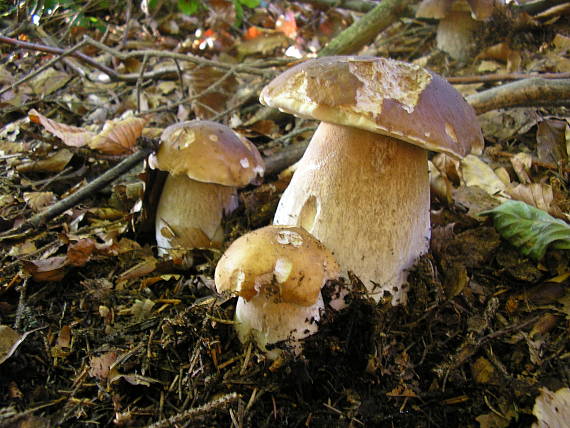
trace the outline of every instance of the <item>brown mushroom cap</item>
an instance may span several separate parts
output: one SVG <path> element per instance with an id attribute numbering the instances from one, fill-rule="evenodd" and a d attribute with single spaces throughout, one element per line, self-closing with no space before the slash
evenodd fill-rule
<path id="1" fill-rule="evenodd" d="M 317 300 L 321 288 L 327 280 L 338 277 L 340 269 L 331 252 L 308 232 L 301 228 L 290 226 L 280 226 L 272 225 L 254 231 L 242 236 L 232 243 L 220 260 L 215 270 L 215 281 L 218 292 L 229 291 L 249 300 L 259 293 L 274 297 L 276 301 L 306 306 L 313 305 Z"/>
<path id="2" fill-rule="evenodd" d="M 348 56 L 318 58 L 301 63 L 278 76 L 263 89 L 260 96 L 260 102 L 301 117 L 357 128 L 393 137 L 432 151 L 442 152 L 457 157 L 463 157 L 471 152 L 480 153 L 483 147 L 483 138 L 474 110 L 450 84 L 440 76 L 416 65 L 385 58 Z"/>
<path id="3" fill-rule="evenodd" d="M 257 175 L 263 176 L 264 166 L 262 158 L 255 146 L 245 138 L 240 136 L 228 127 L 211 121 L 202 121 L 197 120 L 178 123 L 170 126 L 163 131 L 160 147 L 156 156 L 157 167 L 174 175 L 184 174 L 190 178 L 198 181 L 236 187 L 248 185 Z"/>

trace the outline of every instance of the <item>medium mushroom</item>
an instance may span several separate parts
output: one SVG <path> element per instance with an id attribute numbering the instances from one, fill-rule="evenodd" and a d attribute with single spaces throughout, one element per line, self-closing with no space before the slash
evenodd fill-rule
<path id="1" fill-rule="evenodd" d="M 352 271 L 360 278 L 377 302 L 387 293 L 391 295 L 393 304 L 404 303 L 406 296 L 405 283 L 408 270 L 421 255 L 428 251 L 430 236 L 430 204 L 427 150 L 442 152 L 458 158 L 483 149 L 483 139 L 474 111 L 454 88 L 440 76 L 415 65 L 384 58 L 347 56 L 321 58 L 304 62 L 284 72 L 265 87 L 259 97 L 262 103 L 301 117 L 321 121 L 288 187 L 281 198 L 274 219 L 274 224 L 302 226 L 331 250 L 344 271 Z"/>
<path id="2" fill-rule="evenodd" d="M 235 316 L 237 333 L 242 344 L 253 339 L 262 350 L 268 352 L 269 358 L 275 358 L 281 354 L 279 350 L 267 351 L 266 345 L 284 341 L 297 355 L 301 349 L 300 340 L 317 331 L 317 323 L 324 306 L 320 290 L 329 279 L 337 278 L 340 269 L 331 252 L 305 230 L 297 227 L 275 226 L 265 227 L 246 234 L 234 241 L 222 256 L 215 270 L 215 282 L 218 292 L 230 292 L 239 295 Z"/>
<path id="3" fill-rule="evenodd" d="M 155 158 L 149 162 L 159 169 L 169 173 L 162 190 L 156 214 L 155 231 L 159 254 L 164 254 L 169 248 L 196 248 L 219 247 L 223 241 L 222 217 L 233 211 L 238 205 L 237 188 L 247 185 L 258 176 L 263 176 L 264 164 L 260 154 L 253 144 L 226 126 L 214 122 L 196 120 L 171 125 L 163 131 L 159 148 Z"/>

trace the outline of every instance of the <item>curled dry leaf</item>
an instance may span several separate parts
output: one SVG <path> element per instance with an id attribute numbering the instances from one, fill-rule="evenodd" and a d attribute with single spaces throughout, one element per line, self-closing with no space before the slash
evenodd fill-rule
<path id="1" fill-rule="evenodd" d="M 61 139 L 66 145 L 74 147 L 81 147 L 87 145 L 94 136 L 94 133 L 78 127 L 67 125 L 48 118 L 42 115 L 33 108 L 28 114 L 31 121 L 41 125 L 49 132 Z"/>
<path id="2" fill-rule="evenodd" d="M 33 109 L 29 113 L 29 117 L 32 122 L 40 124 L 49 132 L 61 139 L 66 145 L 74 147 L 82 147 L 86 145 L 93 149 L 109 155 L 123 155 L 133 152 L 137 138 L 141 135 L 147 119 L 131 117 L 126 119 L 112 121 L 108 121 L 101 132 L 97 134 L 82 128 L 72 126 L 57 122 L 44 116 Z"/>
<path id="3" fill-rule="evenodd" d="M 56 198 L 53 192 L 23 192 L 23 198 L 26 203 L 34 212 L 38 212 L 51 205 L 56 202 Z"/>
<path id="4" fill-rule="evenodd" d="M 54 282 L 61 281 L 65 275 L 67 263 L 67 256 L 57 256 L 42 260 L 28 261 L 23 261 L 23 265 L 26 272 L 32 275 L 32 278 L 36 281 L 41 282 L 45 281 Z"/>
<path id="5" fill-rule="evenodd" d="M 541 388 L 541 393 L 536 399 L 533 409 L 533 415 L 537 418 L 537 422 L 532 425 L 532 428 L 548 428 L 569 426 L 567 424 L 570 419 L 570 388 L 562 388 L 555 392 L 550 391 L 547 387 Z"/>
<path id="6" fill-rule="evenodd" d="M 122 120 L 106 122 L 102 131 L 98 135 L 94 136 L 88 144 L 90 148 L 97 150 L 110 155 L 122 155 L 132 153 L 134 150 L 137 138 L 141 136 L 142 132 L 147 120 L 142 118 L 131 117 Z"/>

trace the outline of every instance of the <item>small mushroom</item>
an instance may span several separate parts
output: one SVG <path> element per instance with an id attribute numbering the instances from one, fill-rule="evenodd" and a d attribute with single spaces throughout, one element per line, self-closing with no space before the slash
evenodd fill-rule
<path id="1" fill-rule="evenodd" d="M 232 212 L 238 206 L 237 188 L 247 185 L 264 172 L 264 164 L 260 154 L 253 144 L 226 126 L 214 122 L 197 120 L 179 123 L 166 128 L 162 134 L 160 146 L 155 158 L 150 161 L 151 165 L 169 173 L 162 190 L 156 214 L 155 231 L 159 254 L 165 254 L 168 249 L 173 248 L 189 249 L 193 248 L 220 247 L 223 241 L 222 217 Z"/>
<path id="2" fill-rule="evenodd" d="M 288 187 L 281 198 L 274 219 L 274 224 L 302 226 L 333 252 L 345 273 L 350 270 L 360 278 L 377 302 L 389 293 L 393 304 L 404 303 L 406 295 L 404 285 L 408 270 L 421 255 L 428 251 L 430 236 L 430 203 L 427 150 L 442 152 L 458 158 L 482 150 L 483 139 L 474 111 L 455 89 L 441 77 L 416 65 L 383 58 L 345 56 L 321 58 L 304 62 L 284 72 L 265 87 L 259 97 L 262 103 L 301 117 L 321 121 Z"/>
<path id="3" fill-rule="evenodd" d="M 482 21 L 489 19 L 493 13 L 497 4 L 502 3 L 498 0 L 423 0 L 419 5 L 415 16 L 419 18 L 430 18 L 439 20 L 436 35 L 437 47 L 450 55 L 453 59 L 464 61 L 471 57 L 476 47 L 475 41 L 477 32 L 482 28 Z"/>
<path id="4" fill-rule="evenodd" d="M 242 343 L 252 340 L 263 350 L 268 352 L 269 358 L 275 358 L 281 354 L 279 350 L 267 351 L 266 345 L 284 341 L 296 355 L 301 351 L 300 340 L 317 331 L 317 323 L 324 305 L 320 290 L 328 280 L 338 278 L 339 268 L 331 252 L 305 230 L 297 227 L 281 226 L 267 226 L 244 235 L 233 242 L 220 259 L 215 271 L 215 282 L 218 292 L 230 292 L 239 295 L 235 316 L 237 333 Z"/>

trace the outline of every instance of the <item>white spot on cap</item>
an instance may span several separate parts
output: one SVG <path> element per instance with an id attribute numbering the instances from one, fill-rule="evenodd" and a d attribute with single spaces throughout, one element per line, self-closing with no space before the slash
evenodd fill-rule
<path id="1" fill-rule="evenodd" d="M 210 134 L 208 138 L 212 141 L 215 142 L 216 142 L 220 139 L 219 138 L 218 136 L 214 134 Z"/>
<path id="2" fill-rule="evenodd" d="M 281 284 L 285 282 L 289 277 L 291 273 L 293 265 L 292 262 L 284 258 L 277 258 L 274 269 L 274 275 L 277 282 Z"/>
<path id="3" fill-rule="evenodd" d="M 301 236 L 296 232 L 288 230 L 283 230 L 278 233 L 277 238 L 277 242 L 284 245 L 292 245 L 295 247 L 299 247 L 303 245 L 303 240 Z"/>
<path id="4" fill-rule="evenodd" d="M 263 177 L 264 173 L 264 169 L 261 165 L 257 165 L 254 169 L 254 172 L 261 177 Z"/>
<path id="5" fill-rule="evenodd" d="M 242 158 L 240 161 L 240 165 L 244 168 L 248 168 L 250 166 L 249 161 L 247 158 Z"/>

